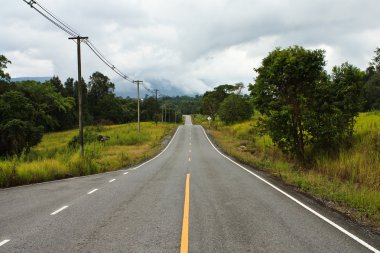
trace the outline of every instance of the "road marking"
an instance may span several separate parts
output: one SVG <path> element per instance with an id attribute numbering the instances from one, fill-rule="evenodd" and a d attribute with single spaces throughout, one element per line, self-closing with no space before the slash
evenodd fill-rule
<path id="1" fill-rule="evenodd" d="M 187 174 L 186 179 L 185 198 L 184 204 L 184 208 L 183 223 L 182 227 L 181 244 L 180 253 L 187 253 L 188 251 L 188 239 L 189 219 L 189 198 L 190 190 L 189 192 L 190 182 L 190 174 Z"/>
<path id="2" fill-rule="evenodd" d="M 59 209 L 50 214 L 51 215 L 55 215 L 67 208 L 68 208 L 68 206 L 64 206 Z"/>
<path id="3" fill-rule="evenodd" d="M 95 189 L 91 190 L 91 191 L 87 193 L 89 195 L 97 191 L 99 189 Z"/>
<path id="4" fill-rule="evenodd" d="M 124 173 L 122 174 L 125 175 L 126 175 L 130 172 L 126 172 Z"/>
<path id="5" fill-rule="evenodd" d="M 129 169 L 130 170 L 135 170 L 156 159 L 164 153 L 169 147 L 174 140 L 177 135 L 178 131 L 179 131 L 180 127 L 178 127 L 174 135 L 171 140 L 162 152 L 157 155 L 151 159 L 143 163 L 136 167 Z"/>
<path id="6" fill-rule="evenodd" d="M 0 246 L 2 246 L 10 241 L 11 240 L 7 239 L 5 240 L 4 240 L 0 242 Z"/>
<path id="7" fill-rule="evenodd" d="M 303 203 L 297 199 L 285 192 L 266 180 L 255 173 L 249 170 L 242 165 L 234 161 L 233 160 L 222 153 L 216 148 L 208 137 L 203 127 L 202 129 L 204 133 L 204 134 L 213 148 L 222 156 L 239 167 L 257 178 L 274 189 L 281 193 L 287 197 L 307 210 L 337 229 L 365 247 L 372 251 L 376 253 L 380 253 L 380 250 L 378 250 L 364 241 L 337 224 Z"/>
<path id="8" fill-rule="evenodd" d="M 109 180 L 109 183 L 111 183 L 115 181 L 117 179 L 113 179 Z"/>
<path id="9" fill-rule="evenodd" d="M 190 148 L 189 153 L 191 153 L 191 149 Z"/>
<path id="10" fill-rule="evenodd" d="M 191 157 L 189 157 L 188 161 L 191 162 Z"/>

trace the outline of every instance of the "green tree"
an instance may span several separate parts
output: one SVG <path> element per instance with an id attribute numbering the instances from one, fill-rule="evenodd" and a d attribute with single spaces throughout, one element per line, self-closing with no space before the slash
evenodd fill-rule
<path id="1" fill-rule="evenodd" d="M 37 125 L 35 124 L 35 120 L 37 113 L 33 105 L 33 103 L 20 92 L 16 91 L 8 91 L 0 96 L 0 155 L 13 155 L 21 153 L 24 148 L 28 148 L 36 144 L 41 140 L 43 131 L 43 126 Z"/>
<path id="2" fill-rule="evenodd" d="M 88 84 L 88 98 L 91 105 L 101 98 L 106 95 L 114 95 L 114 91 L 115 87 L 114 83 L 112 83 L 108 77 L 99 72 L 95 72 L 90 76 L 90 80 Z"/>
<path id="3" fill-rule="evenodd" d="M 110 107 L 115 102 L 111 100 L 113 100 L 115 96 L 114 93 L 115 86 L 108 77 L 99 72 L 95 72 L 90 76 L 90 80 L 88 84 L 88 88 L 87 103 L 89 112 L 92 116 L 96 122 L 107 120 L 111 120 L 107 116 Z M 107 105 L 107 101 L 109 104 Z"/>
<path id="4" fill-rule="evenodd" d="M 46 131 L 60 130 L 61 128 L 60 121 L 58 120 L 60 113 L 68 113 L 74 106 L 74 99 L 70 97 L 65 98 L 61 94 L 56 91 L 54 86 L 48 81 L 43 84 L 33 81 L 25 81 L 12 84 L 12 89 L 16 90 L 20 92 L 33 103 L 33 107 L 35 108 L 35 117 L 31 120 L 37 125 L 43 125 Z"/>
<path id="5" fill-rule="evenodd" d="M 341 121 L 343 127 L 339 130 L 343 133 L 348 137 L 351 137 L 354 129 L 355 119 L 362 107 L 363 101 L 360 95 L 362 90 L 363 84 L 363 80 L 365 73 L 358 68 L 346 62 L 339 66 L 333 67 L 332 74 L 332 89 L 331 94 L 335 94 L 333 101 L 333 105 L 339 109 L 342 114 Z"/>
<path id="6" fill-rule="evenodd" d="M 374 51 L 375 55 L 366 71 L 366 74 L 364 78 L 365 83 L 363 87 L 362 93 L 364 100 L 363 110 L 367 111 L 380 109 L 380 48 L 378 48 Z"/>
<path id="7" fill-rule="evenodd" d="M 215 87 L 213 91 L 207 91 L 203 96 L 201 103 L 201 109 L 202 113 L 210 116 L 214 119 L 219 109 L 220 104 L 224 101 L 225 98 L 237 91 L 241 91 L 242 87 L 242 83 L 237 83 L 239 84 L 233 85 L 226 84 Z"/>
<path id="8" fill-rule="evenodd" d="M 363 108 L 365 111 L 378 110 L 380 109 L 380 71 L 378 71 L 371 76 L 368 81 L 364 84 L 363 89 L 364 106 Z"/>
<path id="9" fill-rule="evenodd" d="M 12 62 L 8 60 L 4 55 L 0 55 L 0 80 L 4 80 L 8 82 L 9 82 L 11 78 L 9 74 L 4 71 L 7 67 L 7 63 L 8 64 Z"/>
<path id="10" fill-rule="evenodd" d="M 239 122 L 250 119 L 253 113 L 253 110 L 251 105 L 248 100 L 244 98 L 240 95 L 235 94 L 231 94 L 222 102 L 219 108 L 218 115 L 220 116 L 221 120 L 228 124 Z"/>
<path id="11" fill-rule="evenodd" d="M 323 50 L 307 50 L 299 46 L 296 46 L 285 49 L 278 48 L 270 53 L 267 57 L 263 59 L 262 66 L 254 70 L 258 73 L 255 84 L 249 88 L 254 99 L 254 105 L 262 114 L 266 116 L 266 125 L 273 140 L 285 152 L 289 152 L 295 155 L 299 159 L 303 161 L 305 157 L 305 146 L 308 141 L 310 136 L 305 128 L 305 120 L 306 116 L 312 108 L 308 107 L 312 99 L 318 83 L 323 76 L 325 63 Z"/>
<path id="12" fill-rule="evenodd" d="M 215 119 L 215 117 L 219 108 L 219 106 L 221 102 L 216 93 L 211 91 L 212 92 L 207 91 L 203 96 L 201 104 L 202 112 L 203 114 L 208 115 L 214 119 Z"/>
<path id="13" fill-rule="evenodd" d="M 73 78 L 69 78 L 65 81 L 64 86 L 64 90 L 63 95 L 66 97 L 75 97 L 74 84 L 74 80 Z"/>
<path id="14" fill-rule="evenodd" d="M 58 76 L 54 76 L 48 81 L 49 85 L 52 85 L 55 89 L 58 92 L 63 95 L 64 93 L 64 87 L 61 81 Z"/>

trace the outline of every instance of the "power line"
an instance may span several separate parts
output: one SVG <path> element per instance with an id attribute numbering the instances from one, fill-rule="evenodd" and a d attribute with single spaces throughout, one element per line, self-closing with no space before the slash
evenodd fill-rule
<path id="1" fill-rule="evenodd" d="M 36 4 L 47 13 L 54 19 L 74 34 L 78 36 L 80 36 L 80 34 L 70 26 L 59 19 L 52 13 L 46 8 L 37 2 L 33 1 Z"/>
<path id="2" fill-rule="evenodd" d="M 28 1 L 26 0 L 22 0 L 26 3 L 32 8 L 49 21 L 66 33 L 72 37 L 77 37 L 81 35 L 74 29 L 61 20 L 50 11 L 36 1 L 32 0 Z M 134 81 L 130 78 L 119 69 L 113 64 L 92 44 L 90 40 L 86 39 L 87 40 L 82 40 L 98 58 L 106 65 L 118 75 L 122 78 L 132 83 Z M 37 5 L 40 9 L 36 8 Z"/>
<path id="3" fill-rule="evenodd" d="M 29 2 L 25 0 L 22 0 L 26 3 L 32 8 L 35 10 L 44 17 L 55 25 L 62 30 L 71 36 L 76 36 L 80 35 L 73 32 L 69 30 L 71 29 L 67 27 L 61 21 L 55 18 L 50 18 L 48 13 L 48 15 L 44 13 L 33 5 L 38 3 L 37 2 L 33 0 L 30 0 Z M 54 21 L 55 20 L 57 21 Z"/>

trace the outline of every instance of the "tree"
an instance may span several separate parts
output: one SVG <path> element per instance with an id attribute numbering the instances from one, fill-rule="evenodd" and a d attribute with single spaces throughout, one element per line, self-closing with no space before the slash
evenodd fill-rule
<path id="1" fill-rule="evenodd" d="M 69 78 L 65 81 L 64 86 L 64 90 L 63 95 L 66 97 L 75 97 L 74 84 L 74 80 L 73 78 Z"/>
<path id="2" fill-rule="evenodd" d="M 203 96 L 201 104 L 202 112 L 203 114 L 208 115 L 214 119 L 219 108 L 219 106 L 221 102 L 216 93 L 215 92 L 211 92 L 207 91 Z"/>
<path id="3" fill-rule="evenodd" d="M 104 117 L 110 111 L 105 108 L 110 108 L 111 105 L 104 104 L 108 101 L 112 104 L 112 100 L 114 97 L 114 92 L 115 86 L 108 77 L 99 72 L 95 72 L 90 76 L 90 80 L 88 84 L 88 88 L 87 103 L 89 112 L 92 116 L 96 122 L 100 122 Z"/>
<path id="4" fill-rule="evenodd" d="M 236 85 L 232 85 L 226 84 L 215 87 L 213 91 L 207 91 L 203 96 L 201 104 L 202 112 L 202 113 L 210 116 L 214 119 L 218 111 L 220 105 L 224 100 L 227 97 L 231 94 L 232 94 L 236 91 L 240 92 L 243 87 L 242 88 L 242 83 L 237 83 Z"/>
<path id="5" fill-rule="evenodd" d="M 8 60 L 4 55 L 0 55 L 0 80 L 4 80 L 8 82 L 11 80 L 9 79 L 11 79 L 9 74 L 4 72 L 5 71 L 3 70 L 7 68 L 7 64 L 11 63 L 12 62 Z"/>
<path id="6" fill-rule="evenodd" d="M 370 67 L 373 67 L 378 73 L 380 70 L 380 49 L 379 47 L 374 51 L 375 55 L 371 62 L 370 63 Z"/>
<path id="7" fill-rule="evenodd" d="M 13 155 L 21 153 L 24 148 L 28 148 L 38 143 L 42 137 L 43 127 L 35 124 L 35 118 L 37 114 L 32 102 L 20 92 L 16 91 L 8 91 L 0 96 L 0 155 Z"/>
<path id="8" fill-rule="evenodd" d="M 341 121 L 343 125 L 342 126 L 341 132 L 345 134 L 347 137 L 351 137 L 354 129 L 355 120 L 354 119 L 358 114 L 362 107 L 363 101 L 361 96 L 360 96 L 363 85 L 363 79 L 365 74 L 358 68 L 346 62 L 339 66 L 333 67 L 332 74 L 332 90 L 331 94 L 335 94 L 334 101 L 334 105 L 340 110 L 342 114 Z"/>
<path id="9" fill-rule="evenodd" d="M 372 75 L 368 81 L 364 84 L 362 93 L 363 91 L 364 104 L 363 108 L 365 111 L 378 110 L 380 109 L 380 70 Z"/>
<path id="10" fill-rule="evenodd" d="M 366 71 L 364 79 L 365 83 L 363 87 L 362 93 L 364 100 L 363 110 L 367 111 L 380 109 L 380 48 L 378 48 L 374 51 L 375 55 Z"/>
<path id="11" fill-rule="evenodd" d="M 88 94 L 89 102 L 92 103 L 96 103 L 97 100 L 108 94 L 109 95 L 114 95 L 114 92 L 115 86 L 110 80 L 108 77 L 99 72 L 95 72 L 90 76 L 90 80 L 88 84 Z"/>
<path id="12" fill-rule="evenodd" d="M 222 102 L 219 108 L 218 115 L 220 116 L 221 120 L 228 124 L 239 122 L 250 119 L 253 113 L 253 110 L 251 105 L 248 100 L 244 98 L 240 95 L 235 94 L 231 94 Z"/>
<path id="13" fill-rule="evenodd" d="M 312 99 L 318 83 L 321 79 L 323 75 L 325 63 L 323 50 L 307 50 L 298 46 L 296 46 L 285 49 L 278 48 L 270 53 L 262 62 L 262 66 L 254 70 L 258 73 L 255 84 L 249 88 L 254 99 L 255 106 L 263 115 L 267 116 L 266 125 L 273 140 L 285 152 L 289 152 L 295 155 L 299 159 L 303 161 L 305 157 L 305 144 L 309 141 L 309 136 L 305 127 L 305 117 L 312 109 L 307 106 Z"/>
<path id="14" fill-rule="evenodd" d="M 54 87 L 56 91 L 63 95 L 64 93 L 64 87 L 61 81 L 58 76 L 54 76 L 47 82 Z"/>

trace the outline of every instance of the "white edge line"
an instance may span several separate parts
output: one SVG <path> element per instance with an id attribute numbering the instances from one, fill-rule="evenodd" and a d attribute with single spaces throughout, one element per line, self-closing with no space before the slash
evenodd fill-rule
<path id="1" fill-rule="evenodd" d="M 91 191 L 87 193 L 89 195 L 97 191 L 98 191 L 98 189 L 95 189 L 91 190 Z"/>
<path id="2" fill-rule="evenodd" d="M 11 240 L 7 239 L 5 240 L 4 240 L 0 242 L 0 246 L 2 246 L 10 241 Z"/>
<path id="3" fill-rule="evenodd" d="M 68 208 L 68 206 L 64 206 L 59 209 L 50 214 L 51 215 L 55 215 L 67 208 Z"/>
<path id="4" fill-rule="evenodd" d="M 222 153 L 216 148 L 208 137 L 203 127 L 202 128 L 204 134 L 213 148 L 222 156 L 242 169 L 251 174 L 274 189 L 278 191 L 307 210 L 334 227 L 351 238 L 370 250 L 376 253 L 380 253 L 380 251 L 375 248 L 356 236 L 343 228 L 324 216 L 320 214 L 316 211 L 304 204 L 303 203 L 287 193 L 277 187 L 264 179 L 258 175 L 236 162 Z"/>
<path id="5" fill-rule="evenodd" d="M 165 148 L 165 149 L 160 152 L 159 154 L 147 161 L 143 163 L 136 167 L 129 169 L 130 170 L 135 170 L 139 168 L 156 159 L 164 153 L 169 147 L 175 138 L 180 128 L 181 127 L 178 127 L 174 135 L 171 140 Z"/>
<path id="6" fill-rule="evenodd" d="M 111 183 L 115 181 L 117 179 L 113 179 L 109 180 L 109 183 Z"/>
<path id="7" fill-rule="evenodd" d="M 123 175 L 126 175 L 130 172 L 126 171 L 128 172 L 124 172 Z"/>

